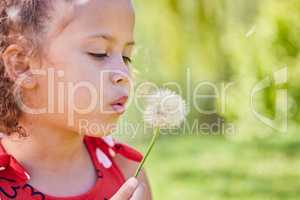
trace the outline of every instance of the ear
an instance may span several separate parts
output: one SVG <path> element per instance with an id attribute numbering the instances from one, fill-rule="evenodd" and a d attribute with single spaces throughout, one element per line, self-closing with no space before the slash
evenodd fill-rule
<path id="1" fill-rule="evenodd" d="M 30 89 L 34 88 L 37 84 L 37 82 L 30 72 L 29 58 L 27 54 L 26 53 L 24 48 L 16 44 L 13 44 L 6 48 L 2 55 L 2 59 L 5 67 L 5 70 L 11 80 L 15 81 L 23 79 L 20 83 L 20 86 L 26 89 Z"/>

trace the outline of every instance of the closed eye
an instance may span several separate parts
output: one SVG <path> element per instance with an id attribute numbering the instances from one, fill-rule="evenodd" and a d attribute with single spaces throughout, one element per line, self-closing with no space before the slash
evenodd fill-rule
<path id="1" fill-rule="evenodd" d="M 88 55 L 89 55 L 96 58 L 103 58 L 108 57 L 108 54 L 101 54 L 93 53 L 89 52 Z"/>
<path id="2" fill-rule="evenodd" d="M 89 52 L 88 55 L 89 55 L 95 58 L 99 58 L 102 59 L 108 57 L 108 54 L 101 54 Z M 132 59 L 126 56 L 121 57 L 123 58 L 124 63 L 128 65 L 128 64 L 132 63 Z"/>

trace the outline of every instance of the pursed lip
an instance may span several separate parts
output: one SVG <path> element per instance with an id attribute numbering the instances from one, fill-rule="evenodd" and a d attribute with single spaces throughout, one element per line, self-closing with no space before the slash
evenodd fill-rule
<path id="1" fill-rule="evenodd" d="M 110 104 L 112 107 L 115 112 L 116 110 L 116 112 L 121 114 L 125 112 L 126 108 L 125 110 L 125 105 L 128 99 L 128 96 L 123 96 L 117 99 L 118 100 L 112 101 L 114 102 Z"/>

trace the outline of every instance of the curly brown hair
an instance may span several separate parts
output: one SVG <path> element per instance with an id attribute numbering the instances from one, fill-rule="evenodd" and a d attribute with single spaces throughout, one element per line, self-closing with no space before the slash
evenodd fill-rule
<path id="1" fill-rule="evenodd" d="M 44 21 L 50 17 L 46 14 L 51 0 L 0 0 L 0 132 L 9 135 L 13 133 L 17 133 L 21 136 L 25 136 L 26 132 L 19 124 L 18 120 L 21 114 L 18 104 L 14 95 L 14 81 L 10 79 L 6 71 L 2 57 L 2 55 L 8 46 L 15 44 L 23 40 L 30 41 L 31 44 L 37 47 L 39 35 L 44 31 Z"/>

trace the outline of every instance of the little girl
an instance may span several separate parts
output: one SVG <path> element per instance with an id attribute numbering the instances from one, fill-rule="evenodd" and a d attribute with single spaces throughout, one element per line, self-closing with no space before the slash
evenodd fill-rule
<path id="1" fill-rule="evenodd" d="M 129 66 L 131 61 L 130 57 L 134 43 L 133 39 L 134 21 L 134 10 L 130 0 L 0 0 L 0 130 L 4 135 L 0 143 L 0 199 L 35 200 L 148 200 L 152 198 L 146 176 L 143 172 L 139 179 L 131 178 L 142 158 L 141 154 L 128 146 L 114 141 L 109 135 L 114 129 L 120 116 L 124 113 L 131 83 Z"/>

